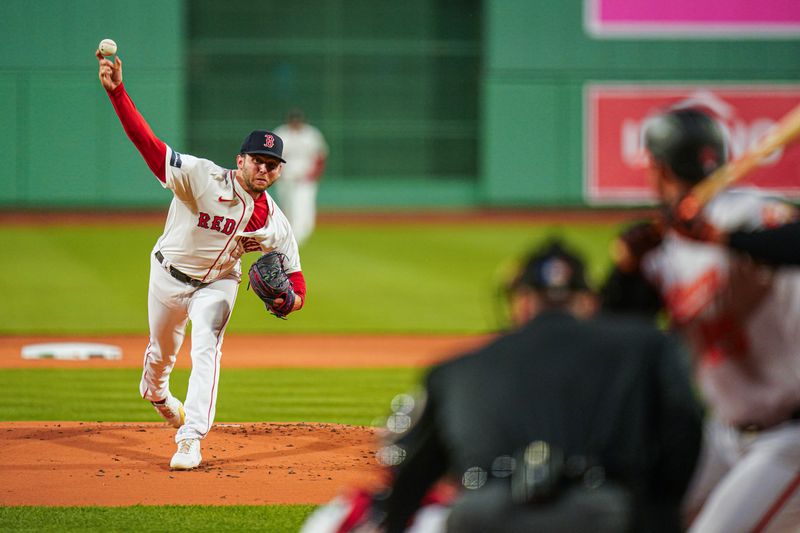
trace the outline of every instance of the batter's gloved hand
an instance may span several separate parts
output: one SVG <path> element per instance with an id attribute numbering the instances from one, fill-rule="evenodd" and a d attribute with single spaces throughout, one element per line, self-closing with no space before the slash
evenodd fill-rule
<path id="1" fill-rule="evenodd" d="M 688 219 L 673 218 L 670 222 L 670 227 L 683 236 L 693 240 L 714 243 L 719 243 L 724 241 L 724 234 L 714 226 L 700 213 Z"/>
<path id="2" fill-rule="evenodd" d="M 279 252 L 273 251 L 264 255 L 251 265 L 249 272 L 250 285 L 255 293 L 264 303 L 268 311 L 277 317 L 283 319 L 293 310 L 296 299 L 292 284 L 288 277 L 285 267 L 287 260 L 286 256 Z"/>
<path id="3" fill-rule="evenodd" d="M 707 220 L 703 213 L 702 205 L 695 196 L 690 193 L 681 198 L 674 209 L 666 209 L 662 212 L 664 224 L 678 233 L 687 238 L 698 241 L 718 243 L 722 241 L 722 233 Z"/>
<path id="4" fill-rule="evenodd" d="M 612 244 L 612 258 L 617 267 L 624 272 L 632 272 L 638 270 L 642 257 L 648 252 L 660 245 L 663 239 L 663 227 L 659 222 L 651 221 L 635 223 L 622 232 Z"/>

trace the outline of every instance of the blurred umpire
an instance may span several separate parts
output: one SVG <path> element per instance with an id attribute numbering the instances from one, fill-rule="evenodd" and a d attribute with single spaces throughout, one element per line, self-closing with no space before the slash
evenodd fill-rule
<path id="1" fill-rule="evenodd" d="M 481 349 L 433 367 L 426 376 L 424 401 L 418 401 L 410 415 L 410 426 L 394 439 L 390 486 L 385 493 L 372 496 L 371 507 L 361 520 L 348 519 L 351 526 L 337 531 L 405 532 L 431 486 L 444 477 L 458 484 L 460 493 L 442 529 L 451 532 L 628 532 L 679 531 L 679 505 L 695 465 L 701 437 L 701 415 L 682 363 L 685 359 L 677 345 L 648 323 L 631 318 L 591 317 L 595 299 L 586 282 L 583 263 L 556 241 L 534 252 L 507 289 L 515 330 L 500 336 Z"/>

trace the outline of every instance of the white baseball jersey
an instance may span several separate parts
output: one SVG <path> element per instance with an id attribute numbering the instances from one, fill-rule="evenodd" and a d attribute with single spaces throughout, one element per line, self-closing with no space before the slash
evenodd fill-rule
<path id="1" fill-rule="evenodd" d="M 176 152 L 167 146 L 166 180 L 162 185 L 175 193 L 167 217 L 164 232 L 155 246 L 181 272 L 205 282 L 210 282 L 232 271 L 240 273 L 238 254 L 233 254 L 244 238 L 257 240 L 263 252 L 274 250 L 284 253 L 288 258 L 287 273 L 301 271 L 297 246 L 288 221 L 273 199 L 265 192 L 269 212 L 266 225 L 256 231 L 244 232 L 256 203 L 235 178 L 235 171 L 225 169 L 208 160 Z"/>
<path id="2" fill-rule="evenodd" d="M 300 128 L 294 129 L 286 125 L 279 126 L 274 132 L 284 141 L 283 157 L 286 161 L 280 180 L 285 182 L 299 180 L 306 180 L 314 168 L 319 155 L 328 156 L 328 146 L 321 132 L 314 126 L 304 123 Z"/>
<path id="3" fill-rule="evenodd" d="M 792 419 L 800 406 L 800 268 L 768 269 L 719 246 L 688 240 L 673 232 L 667 232 L 662 245 L 644 256 L 641 270 L 659 288 L 676 326 L 684 333 L 694 351 L 696 379 L 711 410 L 706 425 L 702 455 L 685 502 L 687 516 L 696 516 L 689 529 L 693 533 L 727 533 L 735 531 L 796 531 L 800 520 L 800 447 L 798 441 L 800 422 Z M 723 231 L 757 228 L 786 221 L 796 213 L 792 207 L 750 188 L 723 192 L 703 209 L 706 219 Z"/>
<path id="4" fill-rule="evenodd" d="M 733 426 L 751 424 L 768 426 L 788 418 L 791 412 L 800 407 L 800 269 L 768 269 L 721 247 L 689 240 L 673 232 L 668 232 L 662 244 L 643 258 L 642 267 L 645 276 L 658 287 L 675 323 L 686 335 L 697 357 L 696 373 L 703 394 L 721 420 Z M 725 231 L 736 229 L 753 229 L 786 220 L 793 214 L 792 208 L 753 189 L 739 189 L 723 192 L 705 208 L 704 214 L 712 224 Z"/>

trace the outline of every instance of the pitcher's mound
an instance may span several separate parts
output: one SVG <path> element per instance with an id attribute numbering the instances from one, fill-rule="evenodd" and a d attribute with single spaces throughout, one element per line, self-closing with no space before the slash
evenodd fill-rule
<path id="1" fill-rule="evenodd" d="M 0 426 L 0 505 L 35 505 L 58 506 L 94 505 L 106 506 L 131 505 L 320 504 L 347 487 L 372 487 L 378 480 L 380 467 L 374 456 L 378 446 L 374 428 L 311 423 L 266 423 L 216 424 L 202 444 L 203 464 L 193 471 L 170 471 L 168 464 L 175 450 L 174 429 L 158 424 L 134 423 L 38 422 L 2 422 Z"/>

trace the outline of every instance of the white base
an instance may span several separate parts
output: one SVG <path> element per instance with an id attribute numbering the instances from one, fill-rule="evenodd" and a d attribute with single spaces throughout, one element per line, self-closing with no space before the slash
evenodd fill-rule
<path id="1" fill-rule="evenodd" d="M 122 351 L 120 347 L 105 344 L 91 343 L 43 343 L 23 346 L 21 353 L 22 359 L 46 359 L 69 360 L 108 359 L 116 360 L 122 358 Z"/>

